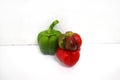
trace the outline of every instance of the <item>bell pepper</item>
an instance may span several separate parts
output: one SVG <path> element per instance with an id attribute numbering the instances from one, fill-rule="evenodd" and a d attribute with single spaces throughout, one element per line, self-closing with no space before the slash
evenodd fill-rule
<path id="1" fill-rule="evenodd" d="M 56 54 L 57 58 L 63 63 L 66 65 L 71 67 L 72 66 L 76 64 L 79 59 L 80 55 L 79 51 L 80 53 L 80 49 L 82 42 L 82 40 L 79 34 L 75 33 L 71 32 L 73 31 L 69 31 L 64 34 L 61 34 L 58 39 L 59 48 L 57 49 Z"/>
<path id="2" fill-rule="evenodd" d="M 55 25 L 59 23 L 58 19 L 57 21 L 56 19 L 55 22 L 54 20 L 50 26 L 49 26 L 48 30 L 45 30 L 39 33 L 37 39 L 40 49 L 43 54 L 54 55 L 56 52 L 56 50 L 58 46 L 58 36 L 62 33 L 60 31 L 56 30 L 53 29 Z"/>
<path id="3" fill-rule="evenodd" d="M 80 50 L 79 49 L 72 51 L 59 48 L 58 48 L 56 52 L 56 55 L 59 60 L 65 65 L 69 67 L 71 67 L 75 65 L 78 61 L 80 57 L 80 53 L 79 52 Z"/>
<path id="4" fill-rule="evenodd" d="M 61 34 L 58 39 L 58 43 L 60 48 L 70 50 L 75 50 L 80 49 L 81 43 L 82 45 L 82 40 L 79 34 L 75 33 L 71 32 L 73 31 L 68 31 L 64 34 Z"/>

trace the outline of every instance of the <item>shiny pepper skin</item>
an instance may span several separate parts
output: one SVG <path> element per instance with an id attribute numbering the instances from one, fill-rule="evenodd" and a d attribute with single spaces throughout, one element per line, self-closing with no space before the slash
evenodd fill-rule
<path id="1" fill-rule="evenodd" d="M 65 65 L 69 67 L 71 67 L 75 65 L 79 59 L 80 57 L 80 53 L 79 52 L 80 50 L 79 49 L 74 51 L 65 50 L 60 48 L 58 48 L 56 52 L 56 55 L 59 60 Z"/>
<path id="2" fill-rule="evenodd" d="M 56 52 L 57 47 L 58 49 L 58 38 L 61 33 L 60 31 L 56 30 L 53 29 L 54 26 L 58 23 L 59 23 L 58 20 L 57 20 L 53 21 L 53 22 L 50 26 L 48 30 L 43 31 L 39 33 L 37 39 L 40 49 L 43 54 L 52 55 L 54 55 Z"/>

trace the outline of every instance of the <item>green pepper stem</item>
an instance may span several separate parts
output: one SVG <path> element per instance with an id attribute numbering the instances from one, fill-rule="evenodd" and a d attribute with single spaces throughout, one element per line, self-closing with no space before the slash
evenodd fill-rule
<path id="1" fill-rule="evenodd" d="M 48 33 L 50 33 L 54 26 L 60 22 L 58 20 L 54 20 L 56 21 L 53 21 L 48 30 Z"/>

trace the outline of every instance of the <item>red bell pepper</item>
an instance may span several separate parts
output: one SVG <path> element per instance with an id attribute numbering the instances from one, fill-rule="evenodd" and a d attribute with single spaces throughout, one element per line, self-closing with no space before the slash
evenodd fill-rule
<path id="1" fill-rule="evenodd" d="M 67 66 L 69 66 L 70 67 L 75 65 L 79 59 L 80 56 L 79 49 L 74 51 L 67 50 L 59 48 L 58 48 L 56 52 L 56 55 L 59 60 Z"/>
<path id="2" fill-rule="evenodd" d="M 72 31 L 69 31 L 64 34 L 61 34 L 58 39 L 58 43 L 59 47 L 56 52 L 56 55 L 60 61 L 64 63 L 64 64 L 68 66 L 72 66 L 76 64 L 79 59 L 80 55 L 80 53 L 79 53 L 82 42 L 82 40 L 80 36 L 79 35 L 79 34 L 71 32 Z"/>
<path id="3" fill-rule="evenodd" d="M 66 33 L 59 36 L 58 41 L 59 47 L 63 49 L 71 50 L 75 50 L 80 49 L 81 43 L 82 45 L 82 40 L 79 34 L 75 33 L 71 32 L 73 31 L 70 31 L 66 32 Z"/>

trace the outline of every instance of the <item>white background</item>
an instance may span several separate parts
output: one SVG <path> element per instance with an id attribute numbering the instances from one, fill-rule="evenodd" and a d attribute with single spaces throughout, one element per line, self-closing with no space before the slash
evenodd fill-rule
<path id="1" fill-rule="evenodd" d="M 56 80 L 110 80 L 120 80 L 120 49 L 120 12 L 120 0 L 0 0 L 0 80 Z M 65 32 L 69 30 L 79 33 L 82 37 L 83 43 L 81 51 L 81 55 L 80 59 L 77 64 L 73 67 L 69 68 L 63 65 L 57 60 L 55 56 L 48 56 L 42 55 L 38 47 L 38 45 L 33 45 L 38 43 L 37 42 L 37 36 L 39 32 L 48 28 L 51 23 L 54 19 L 59 19 L 59 24 L 54 28 L 64 33 Z"/>
<path id="2" fill-rule="evenodd" d="M 35 44 L 36 42 L 36 38 L 39 32 L 45 29 L 47 29 L 50 24 L 53 20 L 57 19 L 61 22 L 56 26 L 56 29 L 60 30 L 63 32 L 68 31 L 66 30 L 71 30 L 78 33 L 82 36 L 84 42 L 87 43 L 119 43 L 120 41 L 120 14 L 120 1 L 118 0 L 0 0 L 0 44 Z"/>

